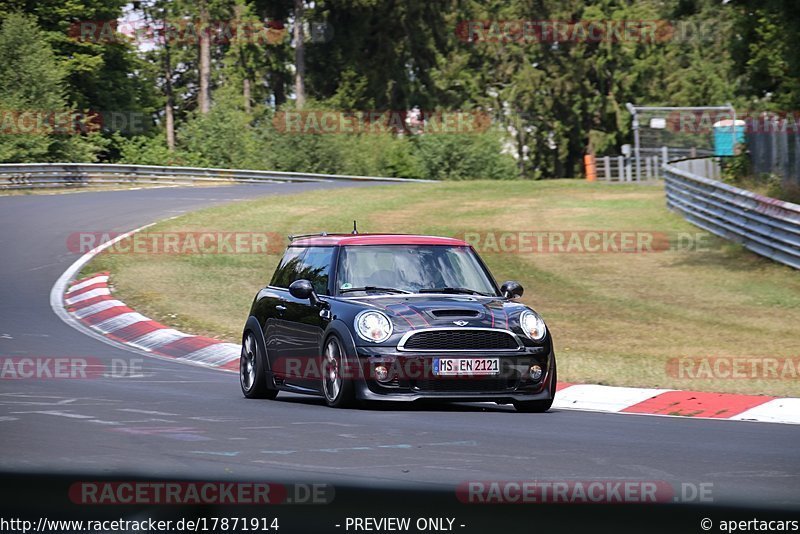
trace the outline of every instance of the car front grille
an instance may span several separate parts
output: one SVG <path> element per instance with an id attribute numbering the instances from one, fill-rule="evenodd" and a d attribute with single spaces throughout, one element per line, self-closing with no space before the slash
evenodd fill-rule
<path id="1" fill-rule="evenodd" d="M 399 346 L 400 350 L 417 351 L 433 351 L 437 350 L 458 351 L 499 350 L 518 350 L 520 346 L 515 336 L 508 332 L 500 330 L 484 329 L 443 329 L 427 330 L 411 333 Z"/>
<path id="2" fill-rule="evenodd" d="M 433 392 L 454 393 L 463 392 L 467 393 L 478 392 L 493 392 L 514 390 L 518 382 L 518 378 L 508 378 L 488 377 L 486 378 L 449 378 L 423 379 L 412 381 L 411 386 L 412 390 L 423 392 Z"/>

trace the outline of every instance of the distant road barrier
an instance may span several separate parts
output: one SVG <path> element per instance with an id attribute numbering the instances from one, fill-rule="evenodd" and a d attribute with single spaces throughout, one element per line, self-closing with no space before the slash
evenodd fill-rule
<path id="1" fill-rule="evenodd" d="M 199 183 L 227 182 L 248 183 L 281 182 L 365 181 L 370 182 L 427 182 L 431 180 L 422 180 L 388 177 L 376 177 L 288 172 L 166 166 L 102 164 L 49 163 L 45 164 L 0 164 L 0 189 L 34 189 L 38 188 L 79 187 L 91 185 L 116 184 L 142 184 L 183 185 Z"/>
<path id="2" fill-rule="evenodd" d="M 719 176 L 718 166 L 713 158 L 668 162 L 663 167 L 668 208 L 679 212 L 690 222 L 716 235 L 741 244 L 751 251 L 800 270 L 800 205 L 778 200 L 735 187 L 699 174 L 706 171 L 713 176 Z"/>

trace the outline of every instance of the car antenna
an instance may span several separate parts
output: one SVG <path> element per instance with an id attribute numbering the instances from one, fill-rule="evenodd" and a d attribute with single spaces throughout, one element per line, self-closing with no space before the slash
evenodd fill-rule
<path id="1" fill-rule="evenodd" d="M 353 222 L 353 229 L 352 233 L 353 235 L 357 235 L 358 233 L 357 227 L 357 223 L 355 219 Z"/>

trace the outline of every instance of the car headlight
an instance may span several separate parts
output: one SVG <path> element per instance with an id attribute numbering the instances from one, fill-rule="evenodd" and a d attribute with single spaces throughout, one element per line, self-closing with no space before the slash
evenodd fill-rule
<path id="1" fill-rule="evenodd" d="M 543 320 L 537 315 L 531 311 L 524 311 L 520 316 L 520 325 L 525 334 L 534 341 L 542 341 L 546 334 L 546 326 Z"/>
<path id="2" fill-rule="evenodd" d="M 391 321 L 382 313 L 375 311 L 367 311 L 359 314 L 355 319 L 355 327 L 356 331 L 361 338 L 367 341 L 378 343 L 383 342 L 391 336 L 393 329 Z"/>

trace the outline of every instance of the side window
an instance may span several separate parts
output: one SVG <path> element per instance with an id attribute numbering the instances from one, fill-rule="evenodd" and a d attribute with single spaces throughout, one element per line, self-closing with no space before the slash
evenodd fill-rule
<path id="1" fill-rule="evenodd" d="M 300 270 L 298 274 L 298 278 L 308 279 L 312 284 L 316 292 L 321 295 L 328 295 L 328 283 L 333 252 L 334 247 L 309 247 L 306 253 L 302 258 Z"/>
<path id="2" fill-rule="evenodd" d="M 298 247 L 289 247 L 276 270 L 271 281 L 270 285 L 275 287 L 286 288 L 294 281 L 304 277 L 299 275 L 301 268 L 301 261 L 306 249 Z"/>

